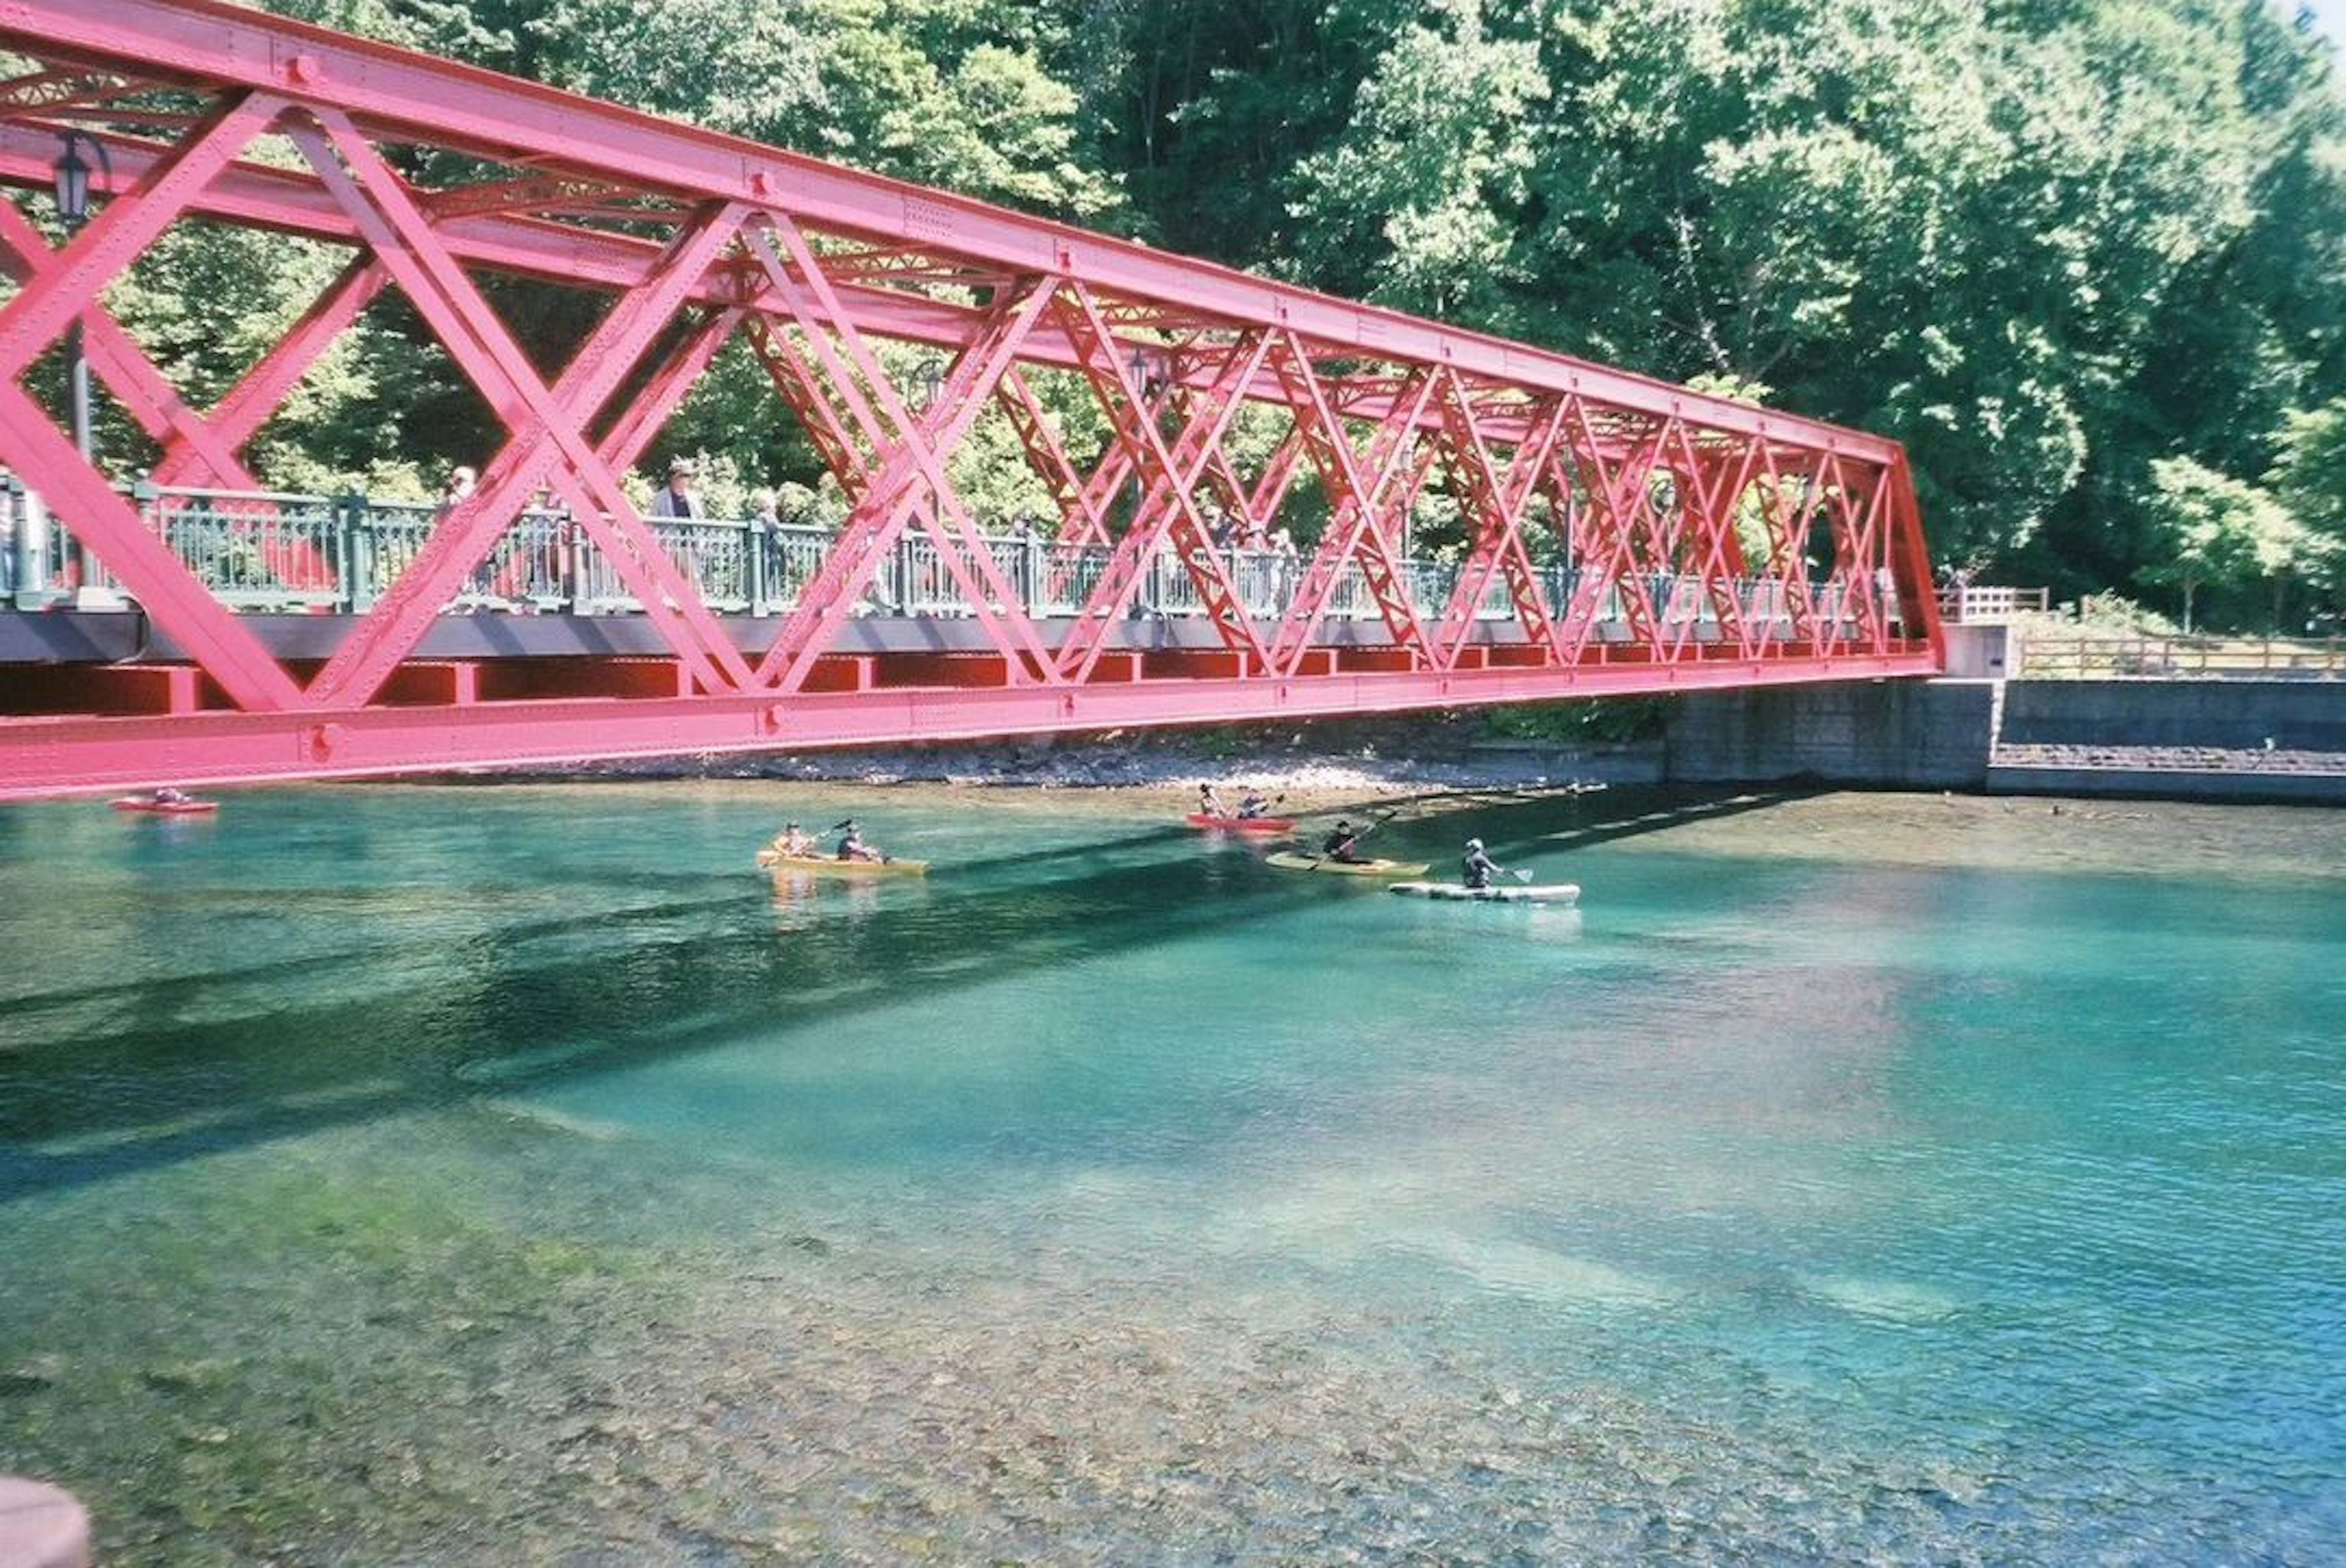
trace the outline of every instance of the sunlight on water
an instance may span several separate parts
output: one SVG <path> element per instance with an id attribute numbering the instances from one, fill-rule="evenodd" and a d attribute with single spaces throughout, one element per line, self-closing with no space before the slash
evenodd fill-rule
<path id="1" fill-rule="evenodd" d="M 231 799 L 216 820 L 128 822 L 83 805 L 0 811 L 0 1469 L 56 1478 L 91 1501 L 108 1563 L 1444 1562 L 2335 1563 L 2346 1542 L 2346 834 L 2336 813 L 1853 796 L 1678 801 L 1632 794 L 1415 802 L 1385 829 L 1385 852 L 1447 861 L 1469 832 L 1541 880 L 1583 883 L 1582 908 L 1431 904 L 1261 864 L 1267 847 L 1198 836 L 1116 796 L 676 784 L 563 788 L 292 789 Z M 929 878 L 765 877 L 749 858 L 786 815 L 822 826 L 852 811 Z"/>

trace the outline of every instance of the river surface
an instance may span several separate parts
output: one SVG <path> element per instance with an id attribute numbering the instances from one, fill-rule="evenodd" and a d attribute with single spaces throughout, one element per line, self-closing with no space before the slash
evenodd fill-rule
<path id="1" fill-rule="evenodd" d="M 2335 1564 L 2346 1559 L 2346 822 L 2338 812 L 1852 795 L 1723 799 L 1465 797 L 1404 802 L 1370 845 L 1446 862 L 1472 831 L 1505 864 L 1586 888 L 1580 909 L 1427 904 L 1262 864 L 1262 848 L 1173 828 L 1164 796 L 683 783 L 564 787 L 297 789 L 232 796 L 214 820 L 125 819 L 87 803 L 0 811 L 0 1469 L 62 1481 L 90 1503 L 108 1564 L 678 1563 Z M 772 881 L 749 861 L 786 815 L 822 827 L 853 810 L 883 847 L 935 862 L 926 880 Z"/>

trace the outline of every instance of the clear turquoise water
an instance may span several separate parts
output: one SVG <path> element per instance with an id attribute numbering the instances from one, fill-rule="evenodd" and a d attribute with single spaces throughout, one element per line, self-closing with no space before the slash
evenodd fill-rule
<path id="1" fill-rule="evenodd" d="M 113 1561 L 2337 1563 L 2346 1545 L 2346 821 L 2330 812 L 2069 807 L 1875 796 L 1688 804 L 1631 795 L 1418 803 L 1383 830 L 1384 852 L 1446 858 L 1470 830 L 1508 861 L 1587 887 L 1584 910 L 1432 906 L 1261 866 L 1259 849 L 1163 828 L 1161 809 L 1110 797 L 733 785 L 294 790 L 237 798 L 214 822 L 126 820 L 85 805 L 0 811 L 0 1468 L 59 1478 L 92 1502 Z M 746 862 L 784 814 L 823 824 L 853 809 L 885 846 L 937 863 L 926 881 L 770 883 Z"/>

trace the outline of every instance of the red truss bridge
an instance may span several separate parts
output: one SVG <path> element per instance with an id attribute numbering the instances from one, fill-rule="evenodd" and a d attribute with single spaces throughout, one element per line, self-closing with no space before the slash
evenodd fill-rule
<path id="1" fill-rule="evenodd" d="M 1892 442 L 1255 277 L 211 0 L 14 0 L 0 8 L 0 47 L 16 56 L 0 96 L 0 452 L 12 536 L 0 621 L 0 799 L 95 789 L 1331 715 L 1936 673 L 1943 647 L 1906 460 Z M 448 509 L 270 494 L 247 466 L 246 447 L 360 312 L 395 290 L 494 412 L 475 494 Z M 348 262 L 300 321 L 211 407 L 193 407 L 105 309 L 106 288 L 178 224 L 229 226 L 342 249 Z M 775 416 L 800 423 L 851 504 L 836 534 L 642 515 L 620 485 L 722 346 L 742 341 L 772 383 Z M 102 472 L 26 388 L 65 349 L 147 434 L 135 485 Z M 974 437 L 1023 453 L 1058 510 L 1030 535 L 980 518 L 954 486 L 954 455 Z M 504 276 L 592 295 L 597 324 L 551 373 L 525 352 L 483 291 Z M 1442 494 L 1464 535 L 1438 561 L 1414 558 L 1413 504 Z M 56 211 L 66 240 L 54 248 L 34 220 Z"/>

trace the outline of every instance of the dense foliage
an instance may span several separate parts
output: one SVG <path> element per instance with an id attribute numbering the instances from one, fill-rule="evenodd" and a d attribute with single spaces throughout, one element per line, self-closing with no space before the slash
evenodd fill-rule
<path id="1" fill-rule="evenodd" d="M 817 0 L 749 9 L 711 0 L 277 0 L 284 12 L 842 160 L 1672 378 L 1715 377 L 1790 408 L 1882 431 L 1910 447 L 1935 550 L 2005 580 L 2123 590 L 2208 623 L 2291 622 L 2346 590 L 2346 105 L 2329 47 L 2277 0 Z M 272 479 L 377 476 L 479 457 L 484 414 L 412 319 L 384 304 L 270 430 L 260 453 Z M 306 303 L 324 266 L 239 269 L 235 249 L 186 244 L 154 256 L 123 291 L 125 314 L 207 382 Z M 682 412 L 668 445 L 702 448 L 747 479 L 814 484 L 820 468 L 743 360 L 725 358 Z M 497 300 L 535 348 L 576 340 L 578 305 L 554 291 L 509 287 Z M 1022 494 L 1006 448 L 973 482 L 1007 505 Z"/>

